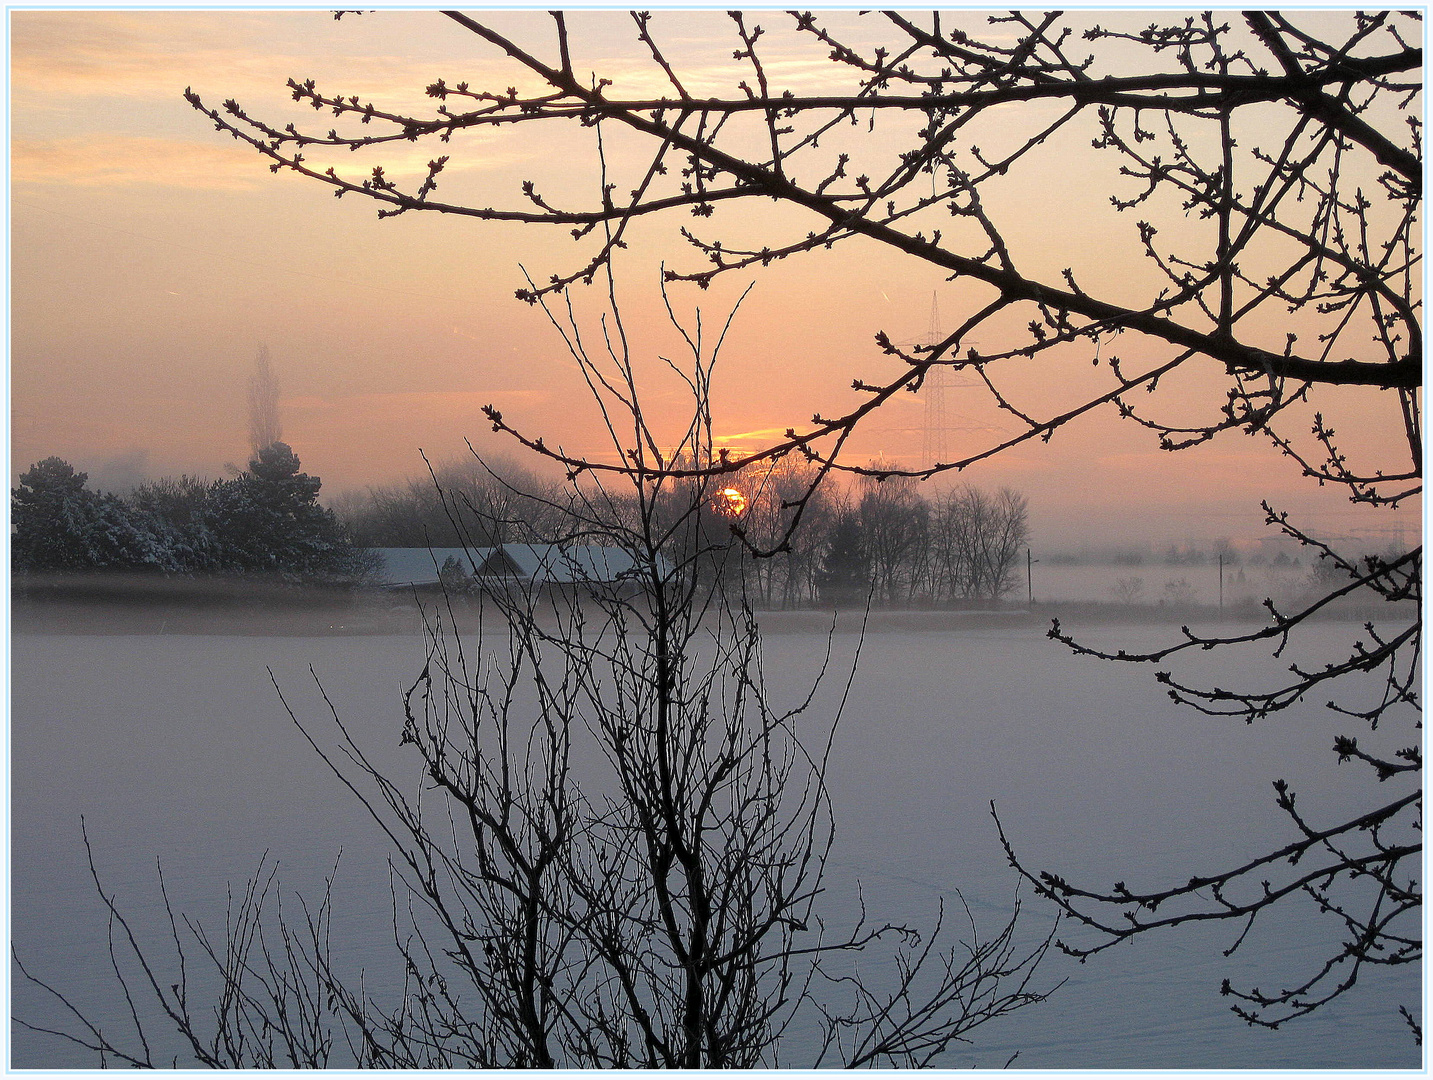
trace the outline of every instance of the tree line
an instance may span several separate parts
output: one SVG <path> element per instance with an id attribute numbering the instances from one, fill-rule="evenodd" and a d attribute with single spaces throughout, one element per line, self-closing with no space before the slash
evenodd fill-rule
<path id="1" fill-rule="evenodd" d="M 126 496 L 88 489 L 88 474 L 53 456 L 31 465 L 12 492 L 12 566 L 18 574 L 52 574 L 114 571 L 212 575 L 265 574 L 291 580 L 356 581 L 373 569 L 372 553 L 354 543 L 334 513 L 317 502 L 321 479 L 301 471 L 301 461 L 287 443 L 275 442 L 258 450 L 245 471 L 232 478 L 210 481 L 186 475 L 147 482 Z"/>
<path id="2" fill-rule="evenodd" d="M 818 467 L 798 456 L 744 469 L 721 485 L 673 484 L 660 503 L 667 526 L 665 543 L 678 549 L 699 539 L 702 573 L 719 573 L 730 583 L 739 582 L 759 607 L 782 607 L 871 602 L 886 606 L 998 600 L 1016 586 L 1019 557 L 1029 541 L 1028 499 L 1007 487 L 990 491 L 968 484 L 924 496 L 912 478 L 863 478 L 841 490 L 830 484 L 805 501 L 800 529 L 789 527 Z M 488 463 L 474 457 L 433 466 L 431 474 L 344 495 L 334 507 L 354 542 L 374 547 L 486 547 L 506 543 L 541 543 L 572 535 L 575 494 L 504 458 Z M 602 499 L 613 520 L 631 522 L 640 514 L 637 499 L 603 491 Z"/>
<path id="3" fill-rule="evenodd" d="M 321 479 L 300 471 L 301 461 L 287 443 L 277 442 L 260 450 L 240 476 L 215 482 L 187 475 L 149 481 L 126 496 L 89 490 L 86 475 L 56 456 L 31 465 L 12 494 L 12 562 L 19 573 L 152 572 L 182 574 L 274 574 L 300 580 L 360 581 L 377 567 L 374 547 L 479 547 L 573 539 L 574 493 L 510 461 L 455 460 L 435 466 L 429 475 L 344 495 L 330 509 L 318 504 Z M 806 505 L 802 527 L 780 545 L 814 465 L 802 459 L 746 469 L 715 494 L 678 484 L 662 501 L 670 545 L 677 548 L 699 533 L 703 568 L 743 587 L 760 607 L 782 607 L 873 602 L 885 606 L 998 600 L 1014 587 L 1019 556 L 1029 539 L 1027 499 L 1006 487 L 992 493 L 969 484 L 925 497 L 911 478 L 863 479 L 845 490 L 825 489 Z M 640 510 L 636 499 L 605 499 L 615 520 L 633 520 Z M 757 557 L 751 551 L 779 547 L 774 555 Z"/>
<path id="4" fill-rule="evenodd" d="M 757 465 L 740 473 L 733 486 L 750 500 L 736 530 L 741 539 L 759 551 L 775 550 L 774 556 L 748 559 L 748 583 L 760 603 L 769 606 L 863 602 L 889 606 L 999 600 L 1015 586 L 1018 560 L 1029 539 L 1028 499 L 1007 487 L 990 491 L 968 484 L 924 496 L 917 481 L 907 477 L 861 477 L 843 491 L 824 486 L 805 502 L 800 529 L 791 529 L 792 515 L 812 485 L 816 464 L 804 459 L 785 458 L 772 465 Z"/>

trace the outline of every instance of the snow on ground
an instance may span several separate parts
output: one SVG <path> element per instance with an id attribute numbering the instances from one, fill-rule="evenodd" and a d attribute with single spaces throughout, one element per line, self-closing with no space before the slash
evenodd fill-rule
<path id="1" fill-rule="evenodd" d="M 857 880 L 872 913 L 929 924 L 943 895 L 949 908 L 959 888 L 983 929 L 996 930 L 1016 891 L 988 810 L 992 798 L 1023 857 L 1087 884 L 1158 884 L 1223 867 L 1288 837 L 1274 807 L 1270 780 L 1286 777 L 1309 806 L 1337 813 L 1367 794 L 1366 777 L 1328 752 L 1337 723 L 1317 709 L 1251 726 L 1180 711 L 1165 698 L 1149 672 L 1071 656 L 1035 626 L 887 621 L 865 639 L 858 675 L 836 741 L 833 788 L 839 827 L 827 912 L 833 924 L 851 916 Z M 104 981 L 104 918 L 87 880 L 79 823 L 83 814 L 105 879 L 157 943 L 165 934 L 154 902 L 156 858 L 179 906 L 221 917 L 226 882 L 239 886 L 268 851 L 293 887 L 312 887 L 343 849 L 335 937 L 373 972 L 390 936 L 384 848 L 362 812 L 303 742 L 280 706 L 267 668 L 301 716 L 321 723 L 325 712 L 308 669 L 311 664 L 356 737 L 402 776 L 413 770 L 398 748 L 399 698 L 423 664 L 417 635 L 272 637 L 255 635 L 15 634 L 12 653 L 12 933 L 24 962 L 97 1009 L 118 1007 Z M 1067 983 L 1049 1002 L 980 1031 L 947 1065 L 1000 1066 L 1018 1049 L 1018 1065 L 1039 1068 L 1409 1068 L 1421 1060 L 1395 1009 L 1420 1000 L 1417 970 L 1375 976 L 1340 1003 L 1276 1033 L 1248 1028 L 1231 1015 L 1217 991 L 1221 979 L 1271 985 L 1321 959 L 1334 930 L 1293 910 L 1227 960 L 1219 954 L 1237 935 L 1233 927 L 1182 930 L 1124 945 L 1082 966 L 1051 954 L 1044 978 Z M 768 682 L 778 700 L 793 698 L 813 674 L 826 640 L 808 617 L 771 615 L 763 652 Z M 93 1066 L 93 1058 L 17 1029 L 12 1050 L 15 1067 Z M 1216 655 L 1198 660 L 1223 685 L 1260 678 L 1269 661 Z M 1327 622 L 1311 629 L 1309 652 L 1332 655 L 1358 627 Z M 1101 645 L 1144 644 L 1163 629 L 1146 626 L 1092 629 L 1089 637 Z M 17 979 L 13 1006 L 20 1015 L 55 1018 L 50 1006 Z M 1022 899 L 1030 935 L 1048 926 L 1050 912 L 1026 890 Z M 838 665 L 856 646 L 855 617 L 843 618 L 835 638 Z M 843 680 L 837 674 L 818 701 L 827 715 Z"/>

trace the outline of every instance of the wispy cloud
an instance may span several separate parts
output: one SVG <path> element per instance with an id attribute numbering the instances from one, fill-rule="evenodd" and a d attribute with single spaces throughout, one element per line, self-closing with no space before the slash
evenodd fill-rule
<path id="1" fill-rule="evenodd" d="M 384 35 L 396 41 L 412 34 L 415 24 L 410 13 L 389 13 L 385 20 L 372 22 L 356 40 L 351 34 L 336 41 L 332 20 L 324 12 L 114 11 L 19 11 L 12 16 L 11 93 L 16 106 L 37 109 L 73 109 L 76 99 L 117 98 L 177 101 L 185 86 L 226 97 L 279 99 L 288 96 L 283 86 L 287 78 L 345 79 L 344 86 L 324 86 L 328 90 L 401 99 L 405 106 L 427 101 L 423 89 L 440 75 L 452 75 L 445 56 L 386 52 Z M 468 60 L 465 67 L 480 72 L 485 63 Z"/>
<path id="2" fill-rule="evenodd" d="M 48 140 L 15 140 L 12 145 L 12 181 L 17 184 L 59 184 L 81 186 L 127 187 L 146 185 L 199 189 L 240 190 L 254 187 L 266 181 L 268 173 L 254 160 L 227 146 L 152 137 L 101 135 Z"/>
<path id="3" fill-rule="evenodd" d="M 713 436 L 715 443 L 720 446 L 731 446 L 747 443 L 759 443 L 763 444 L 777 441 L 785 437 L 786 427 L 769 427 L 734 433 L 718 433 Z"/>
<path id="4" fill-rule="evenodd" d="M 17 104 L 65 104 L 77 97 L 159 97 L 176 99 L 196 73 L 223 71 L 228 82 L 249 83 L 259 72 L 272 66 L 272 56 L 241 47 L 217 25 L 197 13 L 96 11 L 84 12 L 42 11 L 15 13 L 12 17 L 11 89 Z"/>
<path id="5" fill-rule="evenodd" d="M 199 141 L 147 136 L 96 134 L 50 139 L 15 139 L 12 143 L 12 178 L 15 183 L 124 187 L 147 185 L 192 189 L 247 190 L 271 181 L 265 160 L 248 147 L 218 139 Z M 367 163 L 358 163 L 350 156 L 336 158 L 342 176 L 361 183 L 371 165 L 381 163 L 390 179 L 407 179 L 425 175 L 432 147 L 400 143 L 378 148 Z M 469 136 L 465 152 L 450 163 L 446 174 L 500 168 L 524 159 L 523 153 L 514 150 L 494 151 L 490 146 L 492 135 L 481 133 Z"/>

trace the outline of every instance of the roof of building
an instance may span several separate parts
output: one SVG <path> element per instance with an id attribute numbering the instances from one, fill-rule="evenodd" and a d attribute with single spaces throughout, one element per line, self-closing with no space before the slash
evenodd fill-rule
<path id="1" fill-rule="evenodd" d="M 626 549 L 593 545 L 517 544 L 511 543 L 494 547 L 472 548 L 375 548 L 385 563 L 379 582 L 390 587 L 438 584 L 440 569 L 449 558 L 454 558 L 465 573 L 480 579 L 509 578 L 543 584 L 610 583 L 636 576 L 639 570 L 638 560 Z M 663 570 L 669 569 L 666 559 L 661 559 Z"/>
<path id="2" fill-rule="evenodd" d="M 626 549 L 593 545 L 575 545 L 564 547 L 558 545 L 504 544 L 493 552 L 480 567 L 480 573 L 507 574 L 540 583 L 593 583 L 614 582 L 634 576 L 639 570 L 636 558 Z M 508 564 L 517 569 L 507 569 Z"/>
<path id="3" fill-rule="evenodd" d="M 381 548 L 373 549 L 383 558 L 383 566 L 378 576 L 380 584 L 392 587 L 436 584 L 439 580 L 439 571 L 448 558 L 455 558 L 468 574 L 472 571 L 472 559 L 481 557 L 478 552 L 492 549 L 470 549 L 459 547 L 438 548 L 415 547 L 411 548 Z"/>

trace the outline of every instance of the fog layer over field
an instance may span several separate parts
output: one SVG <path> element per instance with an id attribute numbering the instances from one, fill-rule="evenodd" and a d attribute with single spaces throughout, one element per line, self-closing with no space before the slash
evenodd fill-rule
<path id="1" fill-rule="evenodd" d="M 334 735 L 308 669 L 311 664 L 356 740 L 416 790 L 415 763 L 398 749 L 401 695 L 423 666 L 423 642 L 417 634 L 345 635 L 319 636 L 16 633 L 13 643 L 13 937 L 25 964 L 119 1027 L 124 1012 L 106 968 L 104 912 L 88 882 L 79 826 L 83 814 L 102 875 L 158 955 L 167 939 L 154 871 L 159 858 L 174 903 L 221 929 L 226 882 L 239 888 L 266 852 L 280 863 L 285 888 L 314 888 L 339 855 L 334 951 L 379 989 L 395 980 L 385 848 L 369 820 L 292 727 L 269 680 L 268 666 L 300 718 L 322 737 Z M 1016 890 L 988 809 L 992 799 L 1021 857 L 1086 885 L 1160 886 L 1232 865 L 1290 838 L 1273 804 L 1272 779 L 1287 778 L 1310 813 L 1332 816 L 1352 808 L 1368 777 L 1329 752 L 1337 720 L 1314 706 L 1252 726 L 1180 711 L 1166 699 L 1150 672 L 1072 656 L 1036 628 L 951 618 L 914 631 L 889 618 L 867 635 L 849 704 L 837 736 L 831 780 L 838 826 L 827 923 L 844 926 L 854 915 L 857 880 L 872 917 L 930 924 L 944 895 L 950 926 L 960 928 L 958 888 L 984 931 L 998 931 Z M 1067 982 L 1050 1000 L 978 1032 L 975 1045 L 952 1053 L 946 1065 L 998 1067 L 1019 1049 L 1018 1065 L 1044 1068 L 1417 1067 L 1420 1055 L 1395 1009 L 1419 1001 L 1418 970 L 1368 974 L 1361 989 L 1278 1032 L 1250 1029 L 1229 1013 L 1218 984 L 1282 986 L 1323 959 L 1336 928 L 1295 906 L 1279 908 L 1228 961 L 1219 955 L 1239 934 L 1233 925 L 1153 934 L 1079 965 L 1051 953 L 1042 983 Z M 762 615 L 766 680 L 778 702 L 792 702 L 819 665 L 826 641 L 810 613 Z M 1199 659 L 1211 684 L 1269 685 L 1294 657 L 1224 651 Z M 17 1029 L 13 1065 L 21 1067 L 93 1066 L 86 1053 Z M 1309 628 L 1300 660 L 1332 659 L 1358 633 L 1355 624 L 1331 622 Z M 35 1023 L 61 1020 L 53 1003 L 17 979 L 14 1010 Z M 1178 629 L 1146 626 L 1092 628 L 1088 640 L 1112 648 Z M 839 671 L 826 685 L 806 734 L 821 737 L 843 680 Z M 1022 894 L 1026 937 L 1037 939 L 1053 916 L 1026 888 Z M 859 615 L 848 615 L 834 635 L 838 669 L 856 649 Z"/>

